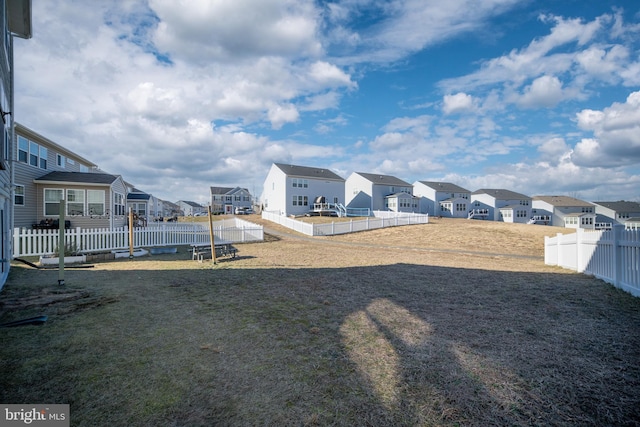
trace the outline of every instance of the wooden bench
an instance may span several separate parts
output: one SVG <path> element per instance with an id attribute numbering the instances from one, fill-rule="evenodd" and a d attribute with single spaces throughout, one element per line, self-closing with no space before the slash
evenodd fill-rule
<path id="1" fill-rule="evenodd" d="M 192 244 L 192 259 L 197 260 L 201 262 L 206 258 L 211 258 L 211 244 Z M 215 252 L 216 258 L 227 256 L 235 258 L 238 251 L 231 243 L 219 243 L 215 245 Z"/>

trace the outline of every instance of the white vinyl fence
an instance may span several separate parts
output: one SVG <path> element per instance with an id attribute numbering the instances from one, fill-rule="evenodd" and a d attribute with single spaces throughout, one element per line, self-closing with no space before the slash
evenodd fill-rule
<path id="1" fill-rule="evenodd" d="M 189 245 L 196 243 L 210 243 L 208 223 L 161 223 L 133 229 L 133 244 L 134 248 Z M 100 252 L 116 250 L 124 250 L 129 248 L 129 231 L 128 227 L 117 228 L 87 229 L 78 228 L 65 230 L 65 241 L 67 246 L 85 253 Z M 13 236 L 13 257 L 49 255 L 57 252 L 59 239 L 59 230 L 41 230 L 21 228 L 15 228 Z M 214 222 L 214 239 L 235 243 L 260 241 L 264 239 L 263 227 L 238 218 L 232 218 Z"/>
<path id="2" fill-rule="evenodd" d="M 616 225 L 610 230 L 589 231 L 579 228 L 576 233 L 563 235 L 559 234 L 555 237 L 545 237 L 545 264 L 559 266 L 579 272 L 593 275 L 636 296 L 640 296 L 640 230 L 625 230 L 623 226 Z"/>
<path id="3" fill-rule="evenodd" d="M 374 211 L 375 218 L 366 218 L 361 220 L 339 221 L 322 224 L 316 224 L 303 222 L 292 218 L 287 217 L 276 212 L 270 212 L 262 211 L 262 218 L 284 226 L 298 232 L 311 236 L 323 236 L 343 234 L 386 227 L 419 224 L 424 224 L 428 223 L 428 215 L 424 214 L 404 213 L 399 213 L 387 211 Z"/>

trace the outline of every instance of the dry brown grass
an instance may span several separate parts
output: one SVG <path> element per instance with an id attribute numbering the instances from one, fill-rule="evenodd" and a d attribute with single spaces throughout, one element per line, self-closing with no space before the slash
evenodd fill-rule
<path id="1" fill-rule="evenodd" d="M 431 426 L 544 425 L 569 426 L 638 425 L 640 421 L 640 301 L 596 279 L 543 265 L 541 235 L 554 235 L 558 229 L 460 220 L 433 220 L 431 224 L 313 239 L 293 234 L 271 223 L 266 242 L 240 245 L 238 260 L 221 259 L 217 265 L 192 261 L 184 247 L 176 254 L 100 263 L 89 269 L 66 270 L 66 287 L 56 287 L 58 271 L 33 270 L 16 264 L 1 295 L 0 323 L 44 313 L 50 316 L 45 326 L 0 329 L 0 401 L 15 403 L 71 403 L 72 425 L 204 425 L 416 425 Z"/>

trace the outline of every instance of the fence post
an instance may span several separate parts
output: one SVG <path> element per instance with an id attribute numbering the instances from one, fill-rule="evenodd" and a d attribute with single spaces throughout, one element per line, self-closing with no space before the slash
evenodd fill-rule
<path id="1" fill-rule="evenodd" d="M 583 259 L 583 255 L 584 249 L 583 251 L 584 242 L 583 244 L 585 230 L 579 227 L 576 231 L 576 248 L 575 252 L 576 256 L 576 271 L 579 273 L 583 273 L 586 267 L 585 263 Z"/>
<path id="2" fill-rule="evenodd" d="M 613 285 L 619 288 L 620 286 L 621 275 L 622 259 L 620 251 L 620 237 L 623 226 L 620 224 L 615 224 L 612 228 L 612 252 L 613 260 L 612 258 L 613 272 Z"/>
<path id="3" fill-rule="evenodd" d="M 558 267 L 563 265 L 562 258 L 561 243 L 561 239 L 562 233 L 557 233 L 556 238 L 557 244 L 556 246 L 557 254 L 556 258 Z"/>

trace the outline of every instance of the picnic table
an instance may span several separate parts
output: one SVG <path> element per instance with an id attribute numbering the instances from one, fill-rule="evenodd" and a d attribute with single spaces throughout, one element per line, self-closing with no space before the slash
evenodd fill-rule
<path id="1" fill-rule="evenodd" d="M 197 243 L 195 244 L 191 244 L 192 256 L 192 260 L 197 260 L 201 262 L 206 258 L 211 257 L 211 243 Z M 216 258 L 226 256 L 230 257 L 235 258 L 238 250 L 233 246 L 231 242 L 219 241 L 214 244 Z"/>

